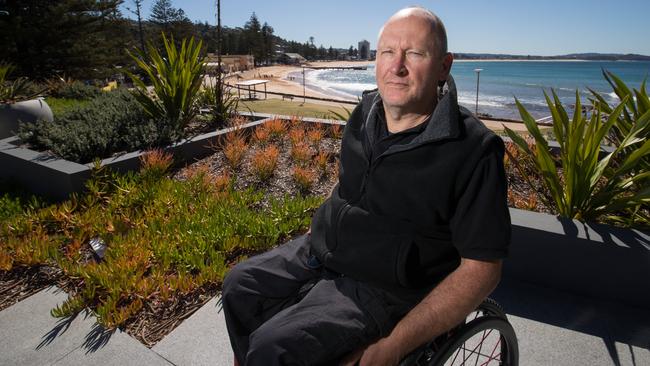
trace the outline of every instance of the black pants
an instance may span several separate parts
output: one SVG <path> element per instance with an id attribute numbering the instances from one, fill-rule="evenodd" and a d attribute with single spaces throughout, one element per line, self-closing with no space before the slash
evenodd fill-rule
<path id="1" fill-rule="evenodd" d="M 236 358 L 241 365 L 309 365 L 336 364 L 343 356 L 388 334 L 397 322 L 425 295 L 426 291 L 408 291 L 390 292 L 331 272 L 325 269 L 308 267 L 309 251 L 308 236 L 304 235 L 265 253 L 251 258 L 237 265 L 229 272 L 224 281 L 222 296 L 223 308 L 230 339 Z"/>

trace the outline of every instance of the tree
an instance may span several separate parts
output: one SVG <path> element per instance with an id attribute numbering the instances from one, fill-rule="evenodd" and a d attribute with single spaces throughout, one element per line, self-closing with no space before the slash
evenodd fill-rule
<path id="1" fill-rule="evenodd" d="M 163 45 L 162 39 L 160 35 L 164 33 L 172 35 L 177 46 L 179 46 L 182 39 L 188 39 L 195 36 L 195 28 L 194 26 L 181 8 L 175 9 L 177 8 L 172 7 L 170 0 L 156 0 L 152 8 L 149 20 L 158 27 L 156 39 L 156 43 L 159 48 Z"/>
<path id="2" fill-rule="evenodd" d="M 180 8 L 177 9 L 173 8 L 170 0 L 156 0 L 151 10 L 150 21 L 156 24 L 161 25 L 167 25 L 173 22 L 186 21 L 190 21 L 185 15 L 184 11 Z"/>
<path id="3" fill-rule="evenodd" d="M 43 78 L 58 74 L 80 78 L 89 78 L 111 75 L 113 66 L 127 58 L 122 51 L 130 41 L 125 23 L 121 19 L 118 7 L 122 0 L 6 0 L 4 8 L 9 14 L 2 17 L 0 21 L 0 48 L 2 52 L 2 59 L 17 66 L 16 75 Z"/>
<path id="4" fill-rule="evenodd" d="M 348 56 L 353 56 L 354 54 L 354 50 L 353 46 L 350 46 L 348 52 Z"/>
<path id="5" fill-rule="evenodd" d="M 253 55 L 255 58 L 255 63 L 257 64 L 259 60 L 263 59 L 263 44 L 261 32 L 261 26 L 259 21 L 255 13 L 253 12 L 248 22 L 245 24 L 244 29 L 246 42 L 248 45 L 248 53 Z"/>
<path id="6" fill-rule="evenodd" d="M 145 50 L 145 46 L 144 39 L 143 29 L 141 13 L 142 1 L 144 0 L 132 0 L 135 6 L 135 10 L 128 8 L 127 9 L 137 17 L 140 46 L 141 50 Z"/>
<path id="7" fill-rule="evenodd" d="M 267 64 L 272 61 L 275 54 L 275 42 L 273 32 L 274 34 L 274 29 L 269 25 L 265 22 L 261 30 L 262 36 L 263 56 L 264 60 Z"/>

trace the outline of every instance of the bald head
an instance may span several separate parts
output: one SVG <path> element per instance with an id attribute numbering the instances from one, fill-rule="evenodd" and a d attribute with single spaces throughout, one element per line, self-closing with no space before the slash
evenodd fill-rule
<path id="1" fill-rule="evenodd" d="M 379 33 L 378 39 L 381 39 L 382 34 L 385 27 L 392 22 L 406 18 L 413 17 L 419 18 L 427 22 L 434 37 L 435 43 L 435 49 L 438 57 L 444 57 L 447 53 L 447 37 L 445 28 L 443 23 L 437 15 L 425 8 L 417 6 L 412 6 L 400 10 L 390 17 L 381 29 Z"/>

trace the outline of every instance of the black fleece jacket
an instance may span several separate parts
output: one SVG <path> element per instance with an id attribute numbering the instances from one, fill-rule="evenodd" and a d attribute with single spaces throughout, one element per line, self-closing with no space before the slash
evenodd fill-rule
<path id="1" fill-rule="evenodd" d="M 345 128 L 341 150 L 339 183 L 332 194 L 316 212 L 312 219 L 311 250 L 328 269 L 353 278 L 389 288 L 423 288 L 435 285 L 459 265 L 461 257 L 482 260 L 506 258 L 510 237 L 510 219 L 507 206 L 507 185 L 503 165 L 504 146 L 502 140 L 489 130 L 466 109 L 458 106 L 454 82 L 451 78 L 447 81 L 449 90 L 438 103 L 424 130 L 408 143 L 392 145 L 377 157 L 371 155 L 375 142 L 376 123 L 385 123 L 379 114 L 383 113 L 381 97 L 378 92 L 366 93 L 352 114 Z"/>

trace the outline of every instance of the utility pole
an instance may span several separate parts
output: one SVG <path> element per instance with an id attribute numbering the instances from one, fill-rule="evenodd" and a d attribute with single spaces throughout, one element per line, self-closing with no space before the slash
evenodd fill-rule
<path id="1" fill-rule="evenodd" d="M 306 100 L 305 82 L 305 69 L 303 65 L 302 69 L 302 73 L 303 89 L 303 105 L 305 104 Z"/>
<path id="2" fill-rule="evenodd" d="M 217 102 L 220 103 L 222 102 L 222 97 L 223 89 L 222 91 L 221 68 L 222 59 L 221 54 L 221 28 L 220 5 L 220 0 L 217 0 L 217 59 L 218 63 L 217 74 L 217 83 L 216 87 L 217 95 Z"/>
<path id="3" fill-rule="evenodd" d="M 484 69 L 478 68 L 473 70 L 477 73 L 476 93 L 476 98 L 475 113 L 477 116 L 478 112 L 478 105 L 479 91 L 480 73 Z"/>
<path id="4" fill-rule="evenodd" d="M 142 23 L 141 12 L 142 0 L 133 0 L 134 3 L 136 8 L 135 11 L 127 7 L 127 10 L 136 15 L 137 17 L 139 32 L 139 38 L 142 52 L 146 52 L 143 35 L 143 28 Z"/>

